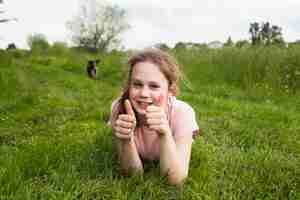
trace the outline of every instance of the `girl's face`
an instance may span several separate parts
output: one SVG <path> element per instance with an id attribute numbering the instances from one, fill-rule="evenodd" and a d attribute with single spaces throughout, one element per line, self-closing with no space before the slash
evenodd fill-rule
<path id="1" fill-rule="evenodd" d="M 149 105 L 153 105 L 166 108 L 167 102 L 167 98 L 170 92 L 169 89 L 168 81 L 164 75 L 159 69 L 159 67 L 154 64 L 150 62 L 140 62 L 135 64 L 132 71 L 132 75 L 129 90 L 129 98 L 131 102 L 133 107 L 137 113 L 143 115 L 146 113 L 146 109 Z"/>

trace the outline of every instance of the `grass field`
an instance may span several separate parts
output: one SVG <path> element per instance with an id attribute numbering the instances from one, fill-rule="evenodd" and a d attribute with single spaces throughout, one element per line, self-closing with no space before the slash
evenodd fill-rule
<path id="1" fill-rule="evenodd" d="M 99 72 L 97 80 L 91 80 L 86 76 L 84 67 L 87 59 L 97 56 L 84 53 L 65 53 L 61 55 L 31 55 L 26 52 L 0 52 L 0 199 L 158 199 L 289 199 L 293 200 L 300 199 L 300 99 L 299 88 L 300 55 L 295 51 L 287 52 L 279 49 L 250 51 L 231 49 L 202 51 L 182 51 L 172 52 L 184 67 L 185 78 L 181 85 L 181 92 L 178 98 L 187 101 L 195 110 L 202 134 L 194 142 L 189 177 L 184 185 L 179 188 L 168 186 L 164 178 L 160 178 L 158 166 L 153 163 L 146 163 L 144 176 L 125 177 L 119 176 L 111 142 L 111 130 L 106 124 L 109 117 L 110 102 L 119 94 L 125 71 L 122 67 L 127 57 L 120 52 L 102 56 L 103 60 Z M 280 70 L 282 65 L 290 67 L 285 71 Z M 287 77 L 283 81 L 282 74 Z"/>

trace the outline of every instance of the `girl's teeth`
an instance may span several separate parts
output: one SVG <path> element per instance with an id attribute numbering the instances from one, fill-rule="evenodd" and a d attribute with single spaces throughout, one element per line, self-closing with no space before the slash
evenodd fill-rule
<path id="1" fill-rule="evenodd" d="M 150 103 L 140 103 L 142 102 L 138 103 L 143 107 L 147 107 L 148 106 L 152 104 Z"/>

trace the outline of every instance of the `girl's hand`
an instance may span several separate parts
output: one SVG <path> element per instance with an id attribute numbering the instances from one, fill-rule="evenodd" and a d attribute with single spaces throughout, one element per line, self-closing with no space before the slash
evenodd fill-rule
<path id="1" fill-rule="evenodd" d="M 167 118 L 167 117 L 163 108 L 158 106 L 157 106 L 152 105 L 147 107 L 146 114 L 147 123 L 150 129 L 157 131 L 160 135 L 171 134 L 171 132 Z"/>
<path id="2" fill-rule="evenodd" d="M 120 114 L 114 125 L 113 130 L 114 128 L 114 135 L 118 138 L 124 140 L 128 140 L 133 139 L 134 132 L 136 125 L 136 118 L 133 109 L 129 100 L 125 100 L 125 104 L 126 114 Z"/>

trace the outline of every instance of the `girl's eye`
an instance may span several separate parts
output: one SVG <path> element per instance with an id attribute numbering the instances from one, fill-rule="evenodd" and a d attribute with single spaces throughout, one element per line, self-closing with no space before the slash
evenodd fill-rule
<path id="1" fill-rule="evenodd" d="M 133 86 L 138 87 L 142 87 L 142 84 L 137 82 L 135 82 L 134 81 Z"/>
<path id="2" fill-rule="evenodd" d="M 160 86 L 158 85 L 150 85 L 150 87 L 156 89 L 160 88 Z"/>

